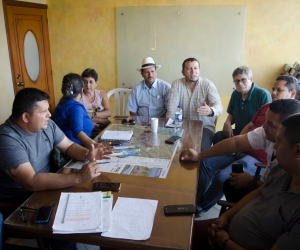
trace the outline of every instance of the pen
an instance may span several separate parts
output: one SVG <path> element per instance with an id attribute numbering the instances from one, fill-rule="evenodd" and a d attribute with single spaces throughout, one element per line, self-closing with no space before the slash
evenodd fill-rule
<path id="1" fill-rule="evenodd" d="M 111 162 L 108 161 L 101 161 L 99 162 L 95 163 L 97 164 L 106 164 Z"/>
<path id="2" fill-rule="evenodd" d="M 135 146 L 115 146 L 114 150 L 115 149 L 124 149 L 135 148 Z"/>
<path id="3" fill-rule="evenodd" d="M 134 151 L 123 152 L 123 154 L 117 157 L 121 158 L 125 158 L 125 157 L 137 154 L 140 152 L 140 149 L 137 149 Z"/>

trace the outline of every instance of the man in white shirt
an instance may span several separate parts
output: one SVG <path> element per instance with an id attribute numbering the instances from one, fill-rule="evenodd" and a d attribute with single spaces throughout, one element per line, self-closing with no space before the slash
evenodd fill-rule
<path id="1" fill-rule="evenodd" d="M 215 85 L 208 79 L 200 76 L 200 64 L 196 58 L 187 58 L 182 65 L 182 73 L 184 77 L 173 82 L 172 85 L 167 110 L 167 118 L 171 118 L 174 119 L 176 110 L 179 105 L 182 109 L 182 118 L 190 120 L 199 120 L 203 121 L 203 132 L 201 148 L 202 151 L 210 147 L 214 136 L 216 119 L 223 112 L 223 108 L 219 94 Z"/>

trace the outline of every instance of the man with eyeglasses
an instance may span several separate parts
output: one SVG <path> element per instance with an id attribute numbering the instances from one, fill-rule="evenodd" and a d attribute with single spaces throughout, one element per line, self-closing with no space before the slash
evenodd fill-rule
<path id="1" fill-rule="evenodd" d="M 136 69 L 140 71 L 142 76 L 144 80 L 137 84 L 133 89 L 128 100 L 126 108 L 130 113 L 131 116 L 158 117 L 165 117 L 167 110 L 167 105 L 169 96 L 170 88 L 171 88 L 170 84 L 162 80 L 157 78 L 157 70 L 162 66 L 156 64 L 154 60 L 150 57 L 148 57 L 143 59 L 141 68 Z"/>
<path id="2" fill-rule="evenodd" d="M 233 79 L 233 83 L 235 84 L 235 89 L 232 94 L 230 100 L 227 110 L 228 115 L 226 120 L 223 126 L 223 130 L 216 133 L 214 137 L 213 144 L 217 143 L 222 140 L 239 134 L 242 130 L 251 120 L 254 115 L 260 107 L 269 102 L 271 102 L 271 96 L 269 92 L 265 89 L 257 87 L 255 83 L 253 82 L 252 71 L 251 69 L 245 66 L 240 66 L 233 71 L 232 75 Z M 235 129 L 231 129 L 233 124 L 235 124 Z"/>

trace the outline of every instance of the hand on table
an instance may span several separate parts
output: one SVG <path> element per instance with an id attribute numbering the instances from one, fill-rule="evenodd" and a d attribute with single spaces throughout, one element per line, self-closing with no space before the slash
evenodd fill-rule
<path id="1" fill-rule="evenodd" d="M 187 161 L 198 161 L 199 159 L 199 154 L 196 150 L 189 148 L 190 149 L 185 149 L 181 151 L 179 158 L 180 160 Z"/>
<path id="2" fill-rule="evenodd" d="M 94 158 L 94 160 L 82 166 L 82 167 L 78 172 L 78 173 L 80 176 L 80 183 L 91 180 L 92 179 L 99 176 L 101 174 L 100 169 L 100 164 L 96 164 L 100 161 L 96 161 Z"/>

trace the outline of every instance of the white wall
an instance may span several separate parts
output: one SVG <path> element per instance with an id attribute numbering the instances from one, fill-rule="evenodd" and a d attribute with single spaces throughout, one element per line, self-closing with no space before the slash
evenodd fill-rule
<path id="1" fill-rule="evenodd" d="M 3 8 L 2 1 L 0 1 L 0 58 L 0 113 L 0 125 L 10 116 L 12 107 L 12 103 L 14 98 L 14 93 L 12 79 L 10 63 L 7 39 L 5 26 Z M 30 2 L 42 4 L 47 4 L 47 0 L 29 0 L 24 2 Z"/>

